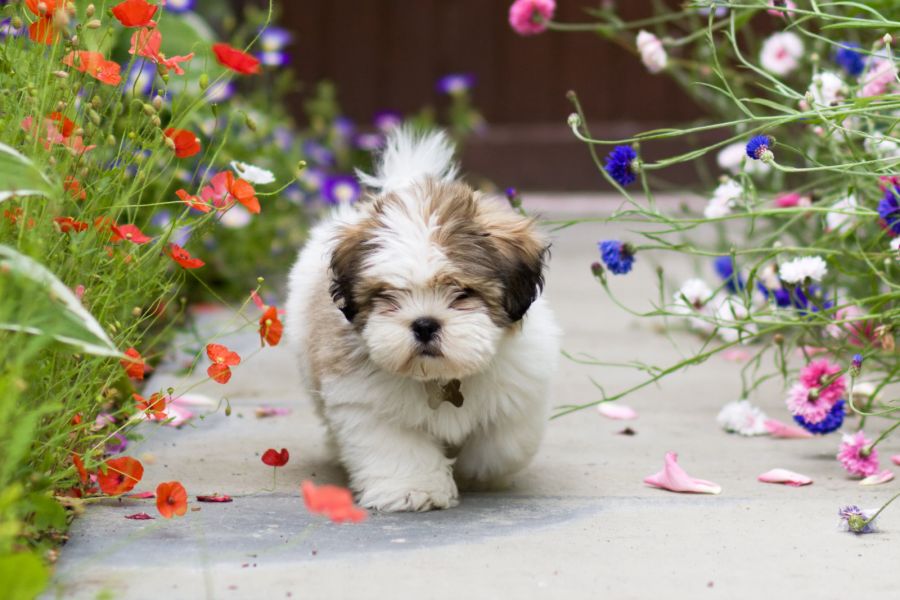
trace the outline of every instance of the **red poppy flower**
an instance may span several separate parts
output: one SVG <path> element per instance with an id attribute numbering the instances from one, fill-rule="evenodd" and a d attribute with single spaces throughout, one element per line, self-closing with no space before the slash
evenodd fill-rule
<path id="1" fill-rule="evenodd" d="M 86 192 L 81 187 L 81 183 L 73 176 L 69 175 L 64 178 L 64 189 L 69 192 L 73 199 L 78 200 L 86 200 Z"/>
<path id="2" fill-rule="evenodd" d="M 224 43 L 216 43 L 212 47 L 219 63 L 228 68 L 240 74 L 255 74 L 259 72 L 260 61 L 251 55 Z"/>
<path id="3" fill-rule="evenodd" d="M 143 380 L 146 367 L 141 355 L 135 348 L 131 347 L 123 353 L 130 358 L 128 359 L 124 359 L 120 361 L 129 378 L 139 381 Z"/>
<path id="4" fill-rule="evenodd" d="M 259 323 L 259 332 L 261 340 L 261 345 L 267 343 L 271 346 L 275 346 L 280 342 L 283 332 L 283 323 L 279 320 L 278 315 L 277 308 L 271 305 L 261 317 Z"/>
<path id="5" fill-rule="evenodd" d="M 79 233 L 84 231 L 88 228 L 88 224 L 84 222 L 78 221 L 71 217 L 58 217 L 53 219 L 62 233 L 67 233 L 71 231 L 77 232 Z"/>
<path id="6" fill-rule="evenodd" d="M 283 448 L 280 452 L 270 448 L 263 453 L 261 459 L 264 464 L 274 467 L 281 467 L 288 463 L 290 457 L 288 450 Z"/>
<path id="7" fill-rule="evenodd" d="M 176 481 L 159 483 L 156 492 L 156 502 L 158 510 L 163 517 L 168 519 L 174 516 L 183 516 L 187 511 L 187 492 L 181 483 Z"/>
<path id="8" fill-rule="evenodd" d="M 200 495 L 196 497 L 197 501 L 201 502 L 216 503 L 228 503 L 234 501 L 230 496 L 226 495 L 212 494 L 214 495 Z"/>
<path id="9" fill-rule="evenodd" d="M 74 425 L 78 425 L 82 423 L 83 419 L 81 413 L 76 413 L 71 420 L 71 424 Z"/>
<path id="10" fill-rule="evenodd" d="M 106 60 L 102 53 L 87 51 L 78 51 L 77 53 L 73 51 L 68 54 L 64 57 L 62 62 L 68 66 L 76 68 L 78 71 L 83 72 L 108 85 L 117 85 L 121 82 L 120 65 L 113 61 Z"/>
<path id="11" fill-rule="evenodd" d="M 201 267 L 205 265 L 205 262 L 200 259 L 192 257 L 189 253 L 180 246 L 174 243 L 170 243 L 167 253 L 174 261 L 184 268 L 189 269 L 193 269 Z"/>
<path id="12" fill-rule="evenodd" d="M 123 225 L 112 225 L 112 231 L 113 235 L 112 240 L 118 242 L 116 241 L 126 240 L 138 245 L 148 243 L 152 238 L 145 235 L 137 226 L 130 224 Z"/>
<path id="13" fill-rule="evenodd" d="M 106 467 L 105 474 L 102 470 L 97 473 L 98 483 L 102 491 L 108 495 L 120 495 L 129 491 L 141 480 L 143 473 L 143 467 L 140 461 L 128 456 L 109 459 L 104 463 Z"/>
<path id="14" fill-rule="evenodd" d="M 158 29 L 152 29 L 147 28 L 136 31 L 131 38 L 131 46 L 129 50 L 129 54 L 136 54 L 151 59 L 161 67 L 163 72 L 168 72 L 169 69 L 173 69 L 177 75 L 182 75 L 184 72 L 179 63 L 186 62 L 193 58 L 193 52 L 187 55 L 181 56 L 166 57 L 161 51 L 162 35 Z"/>
<path id="15" fill-rule="evenodd" d="M 81 458 L 77 453 L 72 453 L 72 459 L 73 463 L 77 471 L 82 485 L 87 484 L 88 480 L 88 474 L 84 466 L 84 464 Z"/>
<path id="16" fill-rule="evenodd" d="M 208 368 L 207 372 L 210 378 L 219 383 L 223 384 L 228 382 L 231 377 L 231 372 L 230 367 L 240 364 L 241 360 L 240 356 L 223 345 L 217 344 L 207 344 L 206 349 L 207 355 L 213 364 Z"/>
<path id="17" fill-rule="evenodd" d="M 191 208 L 206 213 L 210 212 L 211 206 L 199 197 L 195 195 L 190 194 L 183 189 L 180 189 L 175 192 L 179 199 Z"/>
<path id="18" fill-rule="evenodd" d="M 334 522 L 360 522 L 365 520 L 368 515 L 367 511 L 356 506 L 353 501 L 352 494 L 348 489 L 331 485 L 317 486 L 308 480 L 302 482 L 301 486 L 304 502 L 308 510 L 312 513 L 325 515 Z"/>
<path id="19" fill-rule="evenodd" d="M 64 138 L 70 137 L 75 128 L 75 123 L 63 115 L 59 112 L 53 112 L 46 116 L 51 121 L 58 123 L 58 130 Z"/>
<path id="20" fill-rule="evenodd" d="M 142 513 L 137 513 L 129 515 L 125 515 L 124 518 L 134 520 L 152 520 L 155 518 L 150 515 L 144 512 L 140 512 Z"/>
<path id="21" fill-rule="evenodd" d="M 137 410 L 144 413 L 149 419 L 164 420 L 168 416 L 166 410 L 167 402 L 166 397 L 159 393 L 153 393 L 148 400 L 136 393 L 132 393 L 133 397 L 136 402 L 136 406 Z"/>
<path id="22" fill-rule="evenodd" d="M 155 22 L 151 20 L 159 7 L 149 3 L 144 0 L 126 0 L 114 6 L 111 10 L 114 16 L 124 27 L 137 27 L 156 26 Z"/>
<path id="23" fill-rule="evenodd" d="M 175 153 L 178 158 L 184 158 L 192 156 L 200 152 L 201 146 L 199 141 L 195 134 L 190 131 L 181 129 L 169 128 L 163 133 L 167 138 L 171 139 L 175 147 Z"/>

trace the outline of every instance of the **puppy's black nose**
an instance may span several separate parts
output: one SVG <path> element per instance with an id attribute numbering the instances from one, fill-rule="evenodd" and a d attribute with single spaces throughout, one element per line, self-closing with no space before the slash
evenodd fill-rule
<path id="1" fill-rule="evenodd" d="M 435 336 L 441 328 L 440 323 L 435 319 L 428 317 L 422 317 L 417 319 L 411 324 L 411 328 L 417 341 L 421 343 L 427 343 L 433 340 Z"/>

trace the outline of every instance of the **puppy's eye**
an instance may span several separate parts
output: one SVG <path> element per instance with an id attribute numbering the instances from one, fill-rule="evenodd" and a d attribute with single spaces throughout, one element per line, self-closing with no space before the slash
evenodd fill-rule
<path id="1" fill-rule="evenodd" d="M 456 308 L 467 300 L 474 297 L 474 291 L 468 288 L 460 290 L 454 294 L 453 299 L 451 303 L 451 307 Z"/>

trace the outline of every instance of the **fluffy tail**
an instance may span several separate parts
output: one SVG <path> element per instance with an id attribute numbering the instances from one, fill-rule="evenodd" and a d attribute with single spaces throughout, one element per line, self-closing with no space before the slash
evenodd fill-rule
<path id="1" fill-rule="evenodd" d="M 454 148 L 452 143 L 443 131 L 435 131 L 419 133 L 410 127 L 404 126 L 395 129 L 390 133 L 378 161 L 374 175 L 367 174 L 357 169 L 357 176 L 364 185 L 386 192 L 399 190 L 415 182 L 429 177 L 444 181 L 452 180 L 456 176 L 458 168 L 453 159 Z"/>

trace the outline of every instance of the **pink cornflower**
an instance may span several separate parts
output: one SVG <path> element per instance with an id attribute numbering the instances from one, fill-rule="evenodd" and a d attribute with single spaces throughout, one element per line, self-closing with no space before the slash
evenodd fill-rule
<path id="1" fill-rule="evenodd" d="M 881 58 L 876 58 L 871 61 L 870 66 L 860 79 L 860 83 L 863 84 L 859 94 L 862 97 L 866 97 L 883 95 L 887 93 L 891 85 L 895 80 L 897 71 L 892 60 Z"/>
<path id="2" fill-rule="evenodd" d="M 878 472 L 879 468 L 878 454 L 875 448 L 868 449 L 871 443 L 861 430 L 852 435 L 844 434 L 837 457 L 847 472 L 854 476 L 867 477 L 873 475 Z"/>
<path id="3" fill-rule="evenodd" d="M 541 33 L 547 29 L 544 21 L 552 19 L 556 6 L 555 0 L 516 0 L 509 8 L 509 22 L 512 28 L 520 35 L 533 35 Z"/>
<path id="4" fill-rule="evenodd" d="M 842 398 L 846 391 L 846 380 L 844 376 L 839 374 L 842 370 L 841 366 L 826 359 L 819 359 L 811 362 L 800 371 L 800 382 L 808 388 L 818 388 L 818 396 L 832 405 Z"/>
<path id="5" fill-rule="evenodd" d="M 806 207 L 811 205 L 811 201 L 809 197 L 795 192 L 780 195 L 774 199 L 774 203 L 776 207 L 783 208 L 798 207 L 796 206 Z"/>

